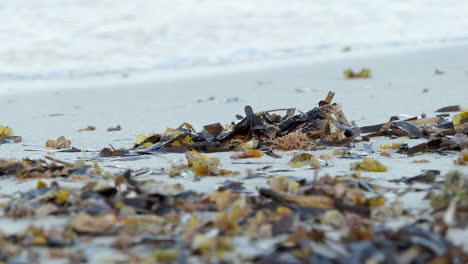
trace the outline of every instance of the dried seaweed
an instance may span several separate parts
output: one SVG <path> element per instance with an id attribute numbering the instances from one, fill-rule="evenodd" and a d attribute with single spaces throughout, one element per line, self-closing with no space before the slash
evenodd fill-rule
<path id="1" fill-rule="evenodd" d="M 119 125 L 121 124 L 117 125 L 116 127 L 111 127 L 107 128 L 107 131 L 110 132 L 119 131 L 123 128 Z"/>
<path id="2" fill-rule="evenodd" d="M 231 155 L 231 159 L 238 159 L 255 158 L 259 158 L 263 156 L 263 155 L 260 151 L 252 149 L 248 150 L 246 150 L 240 153 L 236 154 L 232 156 Z"/>
<path id="3" fill-rule="evenodd" d="M 217 158 L 209 157 L 201 154 L 195 151 L 190 151 L 185 153 L 187 161 L 187 165 L 183 164 L 173 165 L 172 166 L 169 173 L 170 176 L 181 176 L 184 174 L 192 174 L 192 173 L 196 176 L 215 176 L 222 175 L 239 174 L 236 172 L 223 169 L 219 169 L 220 160 Z"/>
<path id="4" fill-rule="evenodd" d="M 447 116 L 440 115 L 435 117 L 418 119 L 412 118 L 404 120 L 400 120 L 396 117 L 392 117 L 389 122 L 360 128 L 361 133 L 369 133 L 362 136 L 362 141 L 369 141 L 371 138 L 385 136 L 396 138 L 404 136 L 411 138 L 427 138 L 426 142 L 410 147 L 406 144 L 402 144 L 398 149 L 398 153 L 404 153 L 410 155 L 414 155 L 418 153 L 431 152 L 440 152 L 450 150 L 462 150 L 468 146 L 468 122 L 465 122 L 465 112 L 463 112 L 453 117 L 453 121 L 446 119 Z M 396 148 L 398 144 L 382 145 L 381 149 L 391 149 Z M 450 107 L 438 110 L 444 111 L 450 111 L 454 107 Z"/>
<path id="5" fill-rule="evenodd" d="M 62 137 L 57 138 L 57 140 L 47 140 L 45 144 L 45 147 L 59 149 L 69 149 L 71 146 L 71 141 L 66 139 L 64 136 L 60 136 Z"/>
<path id="6" fill-rule="evenodd" d="M 70 178 L 77 177 L 86 177 L 90 178 L 103 177 L 102 169 L 96 164 L 87 164 L 84 162 L 80 162 L 70 163 L 61 161 L 50 157 L 45 158 L 51 162 L 42 159 L 36 160 L 27 159 L 21 160 L 0 160 L 0 175 L 16 175 L 21 180 L 33 178 L 43 178 L 66 177 Z"/>
<path id="7" fill-rule="evenodd" d="M 446 74 L 444 73 L 446 72 L 439 69 L 435 69 L 434 72 L 435 75 L 441 75 Z"/>
<path id="8" fill-rule="evenodd" d="M 0 126 L 0 135 L 7 137 L 13 136 L 13 129 L 8 127 L 2 126 Z"/>
<path id="9" fill-rule="evenodd" d="M 360 162 L 356 162 L 351 165 L 352 169 L 357 170 L 369 171 L 376 172 L 386 172 L 387 170 L 388 169 L 379 162 L 379 161 L 366 157 Z"/>
<path id="10" fill-rule="evenodd" d="M 456 112 L 461 111 L 461 107 L 458 105 L 450 105 L 452 106 L 443 107 L 436 110 L 435 112 Z"/>
<path id="11" fill-rule="evenodd" d="M 368 68 L 362 68 L 359 72 L 355 72 L 351 69 L 348 69 L 343 72 L 344 78 L 346 79 L 365 78 L 370 78 L 372 75 L 372 70 Z"/>
<path id="12" fill-rule="evenodd" d="M 97 129 L 95 128 L 97 127 L 89 125 L 85 128 L 83 128 L 76 131 L 77 132 L 93 131 Z"/>

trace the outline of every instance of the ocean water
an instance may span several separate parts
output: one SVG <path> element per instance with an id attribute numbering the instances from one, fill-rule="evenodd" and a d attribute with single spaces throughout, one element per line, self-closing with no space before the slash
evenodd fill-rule
<path id="1" fill-rule="evenodd" d="M 207 66 L 219 66 L 244 62 L 332 53 L 337 52 L 347 45 L 358 50 L 464 42 L 468 42 L 468 1 L 464 0 L 259 0 L 36 0 L 28 1 L 2 0 L 0 4 L 0 80 L 72 78 L 113 73 Z"/>

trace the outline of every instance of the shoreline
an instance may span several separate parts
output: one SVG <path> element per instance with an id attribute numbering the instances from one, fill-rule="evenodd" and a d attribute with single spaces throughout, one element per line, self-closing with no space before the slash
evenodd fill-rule
<path id="1" fill-rule="evenodd" d="M 294 67 L 313 67 L 318 64 L 337 63 L 349 61 L 371 59 L 377 57 L 385 58 L 395 56 L 400 56 L 424 53 L 429 54 L 433 51 L 454 50 L 466 47 L 466 42 L 443 44 L 438 43 L 412 47 L 413 46 L 390 47 L 371 50 L 352 50 L 348 52 L 337 51 L 311 55 L 264 59 L 226 64 L 149 70 L 145 70 L 130 72 L 105 73 L 80 77 L 69 77 L 45 79 L 40 78 L 9 80 L 4 80 L 0 81 L 0 96 L 6 96 L 21 93 L 25 93 L 57 90 L 66 89 L 85 89 L 90 86 L 98 88 L 107 88 L 114 85 L 139 85 L 151 82 L 168 82 L 175 81 L 181 77 L 185 79 L 202 78 L 208 78 L 212 76 L 222 76 L 239 73 L 262 72 Z"/>

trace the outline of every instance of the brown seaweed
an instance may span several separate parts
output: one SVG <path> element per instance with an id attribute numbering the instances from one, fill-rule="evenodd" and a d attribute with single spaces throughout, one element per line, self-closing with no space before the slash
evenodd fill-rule
<path id="1" fill-rule="evenodd" d="M 461 111 L 461 109 L 460 105 L 450 105 L 452 106 L 448 106 L 437 109 L 435 112 L 457 112 Z"/>

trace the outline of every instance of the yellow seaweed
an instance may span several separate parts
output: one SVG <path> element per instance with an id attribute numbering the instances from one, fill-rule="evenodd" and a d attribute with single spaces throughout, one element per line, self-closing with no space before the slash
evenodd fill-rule
<path id="1" fill-rule="evenodd" d="M 170 145 L 174 147 L 178 147 L 185 146 L 195 145 L 195 143 L 188 135 L 182 138 L 183 139 L 173 141 Z"/>
<path id="2" fill-rule="evenodd" d="M 460 114 L 456 115 L 453 116 L 453 123 L 455 128 L 456 128 L 461 124 L 461 120 L 467 118 L 468 118 L 468 112 L 461 112 Z"/>
<path id="3" fill-rule="evenodd" d="M 246 150 L 245 150 L 241 153 L 236 154 L 231 156 L 231 159 L 238 159 L 255 158 L 259 158 L 263 156 L 263 155 L 260 151 L 253 149 L 248 149 Z"/>
<path id="4" fill-rule="evenodd" d="M 186 153 L 186 157 L 188 161 L 188 166 L 192 169 L 195 174 L 199 176 L 212 175 L 216 175 L 215 171 L 216 172 L 221 161 L 217 158 L 209 157 L 201 154 L 195 151 L 189 151 L 187 152 Z"/>
<path id="5" fill-rule="evenodd" d="M 357 72 L 355 72 L 351 69 L 348 69 L 343 72 L 344 78 L 348 79 L 359 78 L 370 78 L 372 74 L 372 70 L 368 68 L 362 68 L 361 71 Z"/>
<path id="6" fill-rule="evenodd" d="M 296 194 L 300 185 L 298 182 L 287 178 L 286 176 L 281 176 L 279 177 L 275 177 L 268 180 L 268 183 L 273 190 L 277 192 L 283 192 L 291 194 Z"/>
<path id="7" fill-rule="evenodd" d="M 255 139 L 252 139 L 248 141 L 239 145 L 236 149 L 236 150 L 240 151 L 244 151 L 256 149 L 258 146 L 259 140 Z"/>
<path id="8" fill-rule="evenodd" d="M 176 248 L 168 248 L 166 249 L 157 249 L 153 254 L 155 260 L 159 263 L 164 263 L 175 262 L 177 259 L 179 254 L 179 250 Z"/>
<path id="9" fill-rule="evenodd" d="M 210 157 L 206 156 L 195 151 L 187 151 L 185 155 L 188 162 L 185 164 L 172 165 L 168 175 L 172 177 L 180 175 L 185 171 L 190 170 L 197 176 L 208 176 L 229 175 L 238 174 L 238 172 L 223 169 L 219 169 L 220 160 L 218 158 Z"/>
<path id="10" fill-rule="evenodd" d="M 0 136 L 4 136 L 8 137 L 13 136 L 13 129 L 8 127 L 2 126 L 0 126 Z"/>
<path id="11" fill-rule="evenodd" d="M 57 138 L 57 140 L 47 140 L 45 144 L 45 147 L 59 149 L 70 148 L 71 146 L 71 141 L 66 139 L 64 136 L 60 136 L 62 137 Z"/>
<path id="12" fill-rule="evenodd" d="M 66 189 L 59 189 L 56 196 L 56 203 L 59 204 L 63 204 L 69 201 L 70 197 L 70 192 Z"/>
<path id="13" fill-rule="evenodd" d="M 388 169 L 378 161 L 368 157 L 365 158 L 361 161 L 363 162 L 356 162 L 351 165 L 354 170 L 358 170 L 376 172 L 386 172 Z"/>
<path id="14" fill-rule="evenodd" d="M 405 143 L 393 143 L 391 144 L 387 144 L 379 145 L 379 148 L 382 149 L 386 150 L 389 149 L 398 149 Z"/>
<path id="15" fill-rule="evenodd" d="M 161 137 L 159 134 L 155 133 L 151 133 L 146 135 L 145 134 L 141 134 L 137 136 L 137 138 L 135 142 L 135 145 L 145 148 L 150 146 L 159 141 L 160 137 Z"/>
<path id="16" fill-rule="evenodd" d="M 293 167 L 297 168 L 302 167 L 308 165 L 310 165 L 311 160 L 313 157 L 313 155 L 308 153 L 300 153 L 302 154 L 297 154 L 293 156 L 293 157 L 289 162 Z"/>
<path id="17" fill-rule="evenodd" d="M 40 180 L 38 180 L 37 183 L 36 188 L 39 189 L 46 188 L 47 186 L 48 185 L 44 182 Z"/>
<path id="18" fill-rule="evenodd" d="M 385 205 L 385 201 L 386 201 L 385 197 L 381 196 L 373 198 L 372 198 L 367 201 L 369 206 L 371 209 L 379 207 Z"/>

